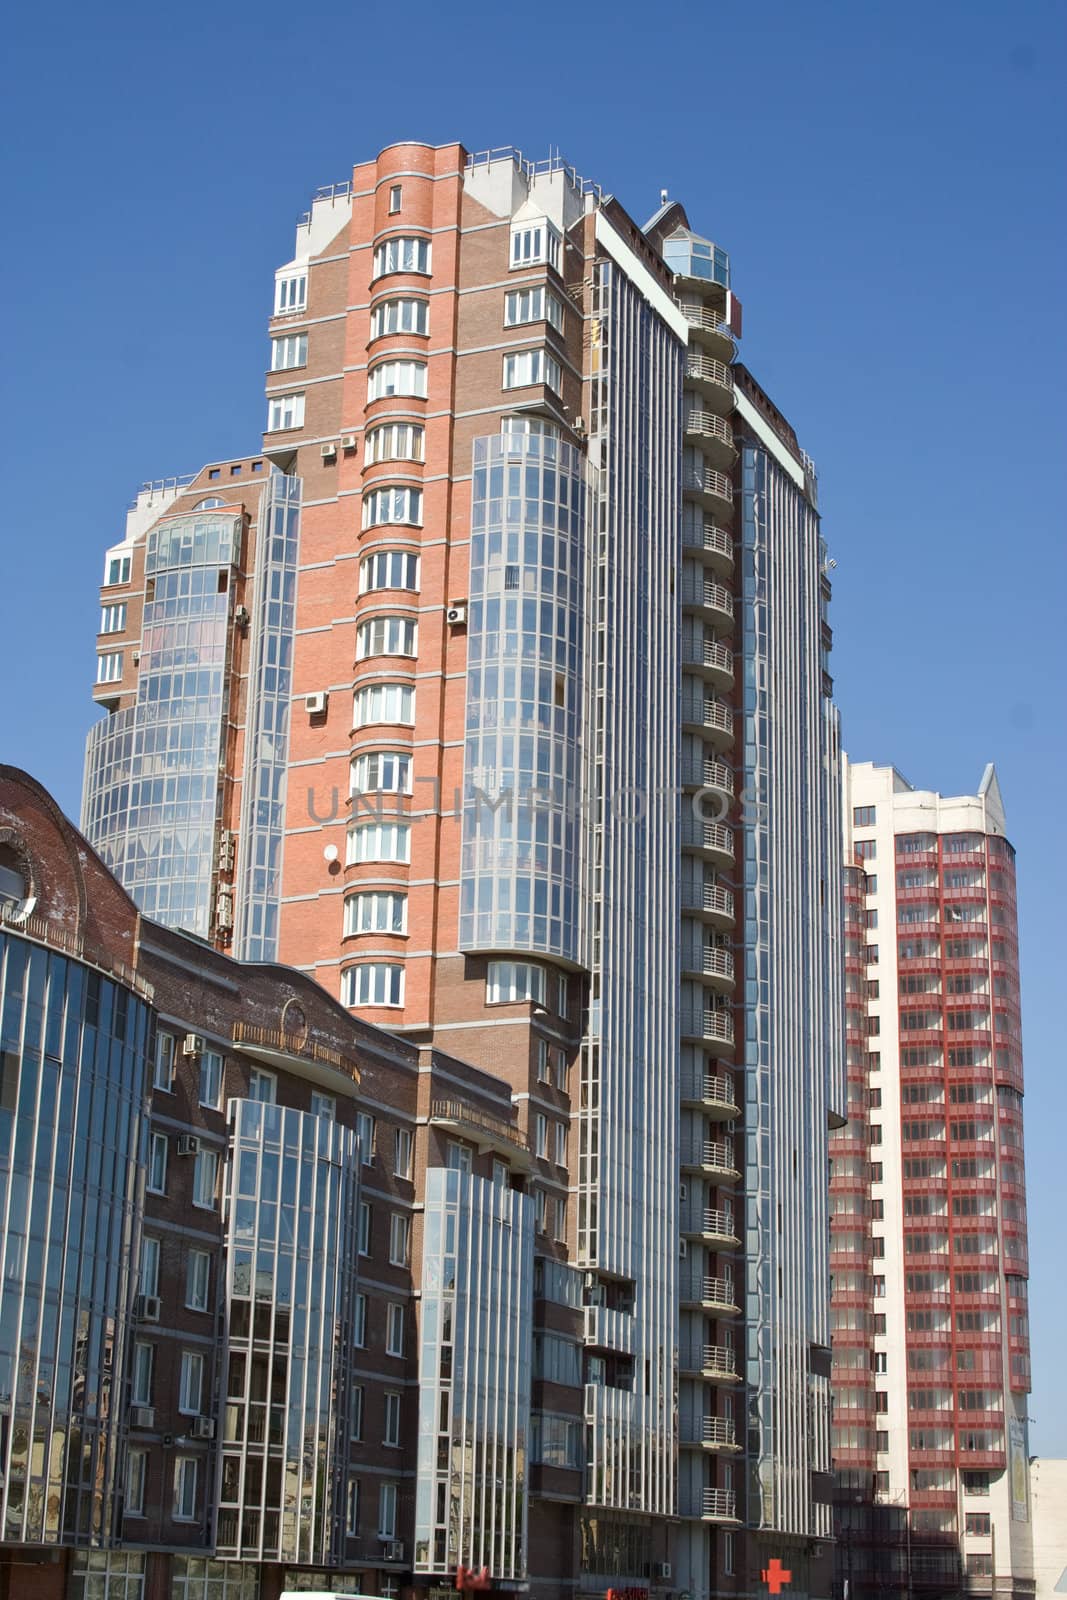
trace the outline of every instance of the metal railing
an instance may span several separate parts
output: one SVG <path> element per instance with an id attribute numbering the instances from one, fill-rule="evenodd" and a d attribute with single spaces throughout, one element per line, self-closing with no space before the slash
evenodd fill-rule
<path id="1" fill-rule="evenodd" d="M 737 1103 L 733 1084 L 731 1079 L 721 1074 L 703 1074 L 701 1099 L 705 1102 L 726 1107 L 736 1107 Z"/>
<path id="2" fill-rule="evenodd" d="M 731 952 L 715 946 L 705 946 L 703 953 L 702 970 L 705 975 L 733 979 L 735 970 L 734 958 Z M 705 824 L 706 828 L 719 828 L 718 824 Z M 719 829 L 725 834 L 729 830 Z"/>
<path id="3" fill-rule="evenodd" d="M 712 438 L 733 449 L 733 430 L 724 419 L 705 409 L 697 407 L 689 407 L 685 414 L 684 427 L 687 432 L 703 437 Z"/>
<path id="4" fill-rule="evenodd" d="M 704 1488 L 702 1492 L 702 1516 L 736 1520 L 736 1491 L 714 1488 Z"/>
<path id="5" fill-rule="evenodd" d="M 702 1444 L 732 1447 L 736 1445 L 736 1433 L 734 1419 L 706 1415 L 702 1417 L 699 1438 Z"/>
<path id="6" fill-rule="evenodd" d="M 706 1276 L 702 1279 L 701 1292 L 702 1303 L 731 1309 L 736 1306 L 734 1286 L 733 1280 L 724 1277 Z"/>
<path id="7" fill-rule="evenodd" d="M 0 900 L 0 927 L 80 961 L 132 990 L 150 1003 L 154 996 L 154 987 L 123 962 L 94 951 L 87 951 L 82 936 L 63 929 L 42 915 L 21 913 L 19 902 Z"/>
<path id="8" fill-rule="evenodd" d="M 737 1238 L 733 1213 L 717 1208 L 704 1208 L 702 1215 L 702 1231 L 705 1236 L 720 1238 Z"/>
<path id="9" fill-rule="evenodd" d="M 734 554 L 732 537 L 728 531 L 718 526 L 711 518 L 705 517 L 694 524 L 687 522 L 683 524 L 683 544 L 686 548 L 702 550 L 720 555 L 732 562 Z"/>
<path id="10" fill-rule="evenodd" d="M 302 1059 L 320 1062 L 343 1072 L 358 1081 L 362 1071 L 355 1059 L 310 1040 L 301 1040 L 297 1037 L 278 1030 L 236 1021 L 233 1026 L 232 1038 L 235 1047 L 249 1046 L 272 1050 Z"/>
<path id="11" fill-rule="evenodd" d="M 716 1171 L 736 1171 L 733 1147 L 729 1141 L 707 1140 L 703 1142 L 702 1157 L 702 1165 Z"/>
<path id="12" fill-rule="evenodd" d="M 733 502 L 733 486 L 729 477 L 722 472 L 709 468 L 700 469 L 695 467 L 683 469 L 683 490 L 698 493 L 707 493 L 729 503 Z"/>
<path id="13" fill-rule="evenodd" d="M 715 787 L 732 796 L 734 792 L 734 775 L 732 770 L 723 763 L 707 759 L 703 764 L 703 779 L 705 787 Z"/>
<path id="14" fill-rule="evenodd" d="M 505 1140 L 521 1150 L 529 1150 L 528 1141 L 514 1125 L 456 1100 L 439 1099 L 432 1101 L 430 1109 L 430 1120 L 459 1123 L 474 1130 Z"/>
<path id="15" fill-rule="evenodd" d="M 704 884 L 702 898 L 702 909 L 707 912 L 734 917 L 734 897 L 732 892 L 712 884 Z"/>
<path id="16" fill-rule="evenodd" d="M 706 1373 L 718 1373 L 731 1378 L 738 1377 L 735 1351 L 730 1347 L 710 1344 L 703 1347 L 702 1358 L 702 1371 Z"/>
<path id="17" fill-rule="evenodd" d="M 583 177 L 557 152 L 539 160 L 530 160 L 515 146 L 502 146 L 467 154 L 466 170 L 500 161 L 512 161 L 529 179 L 558 172 L 564 173 L 573 187 L 581 194 L 593 194 L 599 202 L 603 196 L 602 186 Z"/>
<path id="18" fill-rule="evenodd" d="M 731 1014 L 725 1010 L 709 1007 L 703 1011 L 702 1036 L 708 1042 L 732 1045 L 734 1041 L 734 1026 Z"/>
<path id="19" fill-rule="evenodd" d="M 704 666 L 717 669 L 733 677 L 734 670 L 732 653 L 729 649 L 715 641 L 705 640 L 703 644 L 702 657 Z"/>
<path id="20" fill-rule="evenodd" d="M 726 614 L 732 618 L 734 614 L 734 602 L 733 597 L 725 587 L 710 580 L 705 580 L 703 588 L 703 602 L 706 607 L 715 609 Z"/>
<path id="21" fill-rule="evenodd" d="M 680 306 L 683 315 L 690 326 L 698 327 L 710 332 L 721 333 L 732 340 L 734 336 L 729 326 L 718 313 L 705 306 L 691 302 L 681 301 Z"/>

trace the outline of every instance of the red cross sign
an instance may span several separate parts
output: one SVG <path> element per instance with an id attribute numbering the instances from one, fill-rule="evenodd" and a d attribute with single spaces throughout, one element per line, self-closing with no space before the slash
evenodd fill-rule
<path id="1" fill-rule="evenodd" d="M 792 1576 L 791 1570 L 784 1568 L 779 1559 L 776 1557 L 771 1559 L 768 1568 L 761 1571 L 761 1578 L 767 1584 L 770 1594 L 778 1595 L 784 1586 L 790 1583 Z"/>

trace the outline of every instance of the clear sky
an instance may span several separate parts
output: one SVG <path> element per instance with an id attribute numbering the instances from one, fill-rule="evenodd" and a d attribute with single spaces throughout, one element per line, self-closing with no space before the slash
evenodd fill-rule
<path id="1" fill-rule="evenodd" d="M 0 755 L 33 771 L 77 818 L 103 549 L 122 533 L 124 509 L 141 482 L 258 448 L 273 270 L 292 255 L 293 224 L 315 190 L 396 139 L 520 146 L 531 157 L 555 147 L 644 221 L 665 187 L 686 204 L 692 223 L 728 250 L 745 314 L 743 357 L 790 418 L 819 468 L 825 531 L 834 555 L 834 673 L 851 755 L 896 764 L 916 786 L 969 792 L 995 759 L 1019 856 L 1034 1362 L 1032 1449 L 1067 1456 L 1064 1031 L 1054 999 L 1065 976 L 1064 526 L 1065 228 L 1063 88 L 1067 79 L 1064 0 L 746 0 L 730 5 L 447 5 L 325 1 L 55 4 L 17 5 L 6 28 L 5 128 L 3 609 L 6 679 L 0 707 Z"/>

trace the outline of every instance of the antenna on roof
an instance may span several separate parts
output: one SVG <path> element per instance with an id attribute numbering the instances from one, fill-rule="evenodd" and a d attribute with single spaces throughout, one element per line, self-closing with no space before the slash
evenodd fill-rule
<path id="1" fill-rule="evenodd" d="M 666 205 L 668 200 L 668 192 L 667 188 L 661 188 L 660 195 L 660 202 L 661 206 Z"/>

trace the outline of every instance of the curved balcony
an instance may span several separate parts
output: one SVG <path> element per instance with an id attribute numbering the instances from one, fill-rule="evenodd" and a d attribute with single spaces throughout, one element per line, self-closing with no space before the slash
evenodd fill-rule
<path id="1" fill-rule="evenodd" d="M 702 1174 L 718 1182 L 732 1184 L 739 1180 L 740 1174 L 734 1163 L 733 1145 L 728 1141 L 707 1139 L 702 1141 L 689 1151 L 682 1163 L 682 1171 Z"/>
<path id="2" fill-rule="evenodd" d="M 697 885 L 697 893 L 692 897 L 696 903 L 687 908 L 697 911 L 705 922 L 722 931 L 729 931 L 734 927 L 735 918 L 734 893 L 715 884 Z M 729 1038 L 732 1043 L 732 1030 Z"/>
<path id="3" fill-rule="evenodd" d="M 720 946 L 714 945 L 705 945 L 702 952 L 701 976 L 714 988 L 728 992 L 734 988 L 735 980 L 735 964 L 732 952 Z M 711 824 L 707 826 L 718 826 Z"/>
<path id="4" fill-rule="evenodd" d="M 714 1382 L 736 1383 L 741 1381 L 741 1376 L 737 1370 L 735 1350 L 731 1347 L 705 1343 L 701 1352 L 701 1365 L 698 1372 L 690 1374 Z"/>
<path id="5" fill-rule="evenodd" d="M 709 407 L 718 412 L 725 414 L 732 410 L 734 402 L 734 390 L 732 373 L 728 363 L 701 349 L 691 348 L 687 351 L 685 377 L 687 385 L 698 389 Z"/>
<path id="6" fill-rule="evenodd" d="M 732 1213 L 718 1208 L 705 1207 L 683 1223 L 681 1230 L 683 1236 L 703 1243 L 711 1249 L 720 1250 L 733 1250 L 739 1248 L 740 1240 L 735 1231 L 735 1221 Z"/>
<path id="7" fill-rule="evenodd" d="M 728 1010 L 707 1006 L 690 1017 L 683 1017 L 681 1033 L 683 1038 L 705 1044 L 718 1054 L 732 1055 L 734 1047 L 734 1028 L 732 1015 Z"/>
<path id="8" fill-rule="evenodd" d="M 708 1117 L 716 1121 L 730 1120 L 740 1115 L 740 1109 L 732 1079 L 724 1074 L 704 1073 L 682 1083 L 681 1104 L 687 1108 L 703 1110 Z"/>
<path id="9" fill-rule="evenodd" d="M 740 1308 L 736 1300 L 733 1280 L 726 1278 L 707 1275 L 694 1284 L 684 1285 L 681 1290 L 683 1307 L 689 1309 L 703 1309 L 718 1315 L 729 1316 L 739 1315 Z"/>
<path id="10" fill-rule="evenodd" d="M 684 549 L 701 553 L 705 565 L 721 576 L 730 576 L 734 567 L 734 543 L 732 535 L 728 530 L 717 525 L 712 518 L 697 515 L 683 518 L 682 543 Z"/>
<path id="11" fill-rule="evenodd" d="M 715 1416 L 704 1415 L 687 1426 L 680 1437 L 680 1443 L 683 1448 L 695 1448 L 713 1451 L 738 1451 L 741 1447 L 737 1441 L 734 1419 Z"/>
<path id="12" fill-rule="evenodd" d="M 733 595 L 699 564 L 687 561 L 683 567 L 680 589 L 682 608 L 686 611 L 700 613 L 708 612 L 712 613 L 708 620 L 715 626 L 727 632 L 732 631 L 735 613 Z"/>
<path id="13" fill-rule="evenodd" d="M 697 692 L 683 693 L 682 710 L 682 726 L 688 731 L 698 732 L 718 754 L 731 748 L 734 742 L 734 711 L 730 705 L 704 692 L 704 684 L 697 682 L 691 686 Z"/>
<path id="14" fill-rule="evenodd" d="M 691 405 L 686 408 L 683 421 L 683 429 L 687 439 L 699 448 L 706 460 L 719 467 L 729 469 L 737 457 L 731 425 L 714 412 L 700 405 Z"/>
<path id="15" fill-rule="evenodd" d="M 734 664 L 732 651 L 715 640 L 705 639 L 699 637 L 683 639 L 682 656 L 682 665 L 695 669 L 721 690 L 731 689 L 734 681 Z"/>
<path id="16" fill-rule="evenodd" d="M 692 300 L 684 300 L 678 305 L 689 326 L 691 346 L 689 353 L 691 357 L 699 353 L 691 347 L 698 344 L 723 362 L 732 360 L 736 349 L 735 339 L 728 325 L 718 312 L 698 301 Z"/>
<path id="17" fill-rule="evenodd" d="M 723 763 L 712 760 L 704 760 L 700 775 L 702 780 L 701 787 L 706 790 L 713 791 L 724 807 L 728 807 L 733 800 L 734 792 L 734 775 L 732 769 Z"/>
<path id="18" fill-rule="evenodd" d="M 702 1509 L 700 1514 L 703 1521 L 731 1524 L 738 1522 L 736 1496 L 735 1491 L 716 1488 L 705 1488 L 702 1492 Z"/>
<path id="19" fill-rule="evenodd" d="M 682 487 L 685 494 L 697 499 L 710 511 L 725 521 L 732 517 L 734 496 L 732 480 L 726 473 L 709 466 L 683 467 Z"/>

